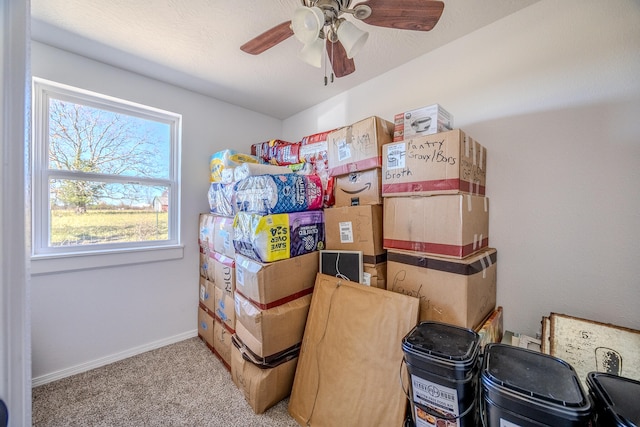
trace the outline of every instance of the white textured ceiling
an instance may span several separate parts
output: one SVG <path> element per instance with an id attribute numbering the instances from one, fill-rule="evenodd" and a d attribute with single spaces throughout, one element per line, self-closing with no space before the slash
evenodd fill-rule
<path id="1" fill-rule="evenodd" d="M 302 46 L 298 40 L 292 37 L 257 56 L 247 54 L 238 49 L 242 44 L 268 29 L 289 19 L 301 0 L 31 0 L 32 39 L 106 63 L 214 97 L 227 102 L 283 119 L 314 105 L 529 5 L 539 0 L 446 0 L 443 15 L 433 31 L 421 32 L 374 27 L 358 21 L 354 24 L 370 33 L 367 43 L 355 58 L 356 72 L 324 86 L 324 68 L 317 69 L 299 60 L 296 55 Z"/>

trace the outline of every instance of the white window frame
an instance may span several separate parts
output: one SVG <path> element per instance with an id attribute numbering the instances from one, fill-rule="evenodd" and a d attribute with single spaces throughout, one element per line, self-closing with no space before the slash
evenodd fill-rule
<path id="1" fill-rule="evenodd" d="M 182 115 L 39 78 L 33 77 L 33 138 L 31 154 L 32 198 L 32 235 L 31 274 L 39 274 L 174 259 L 183 257 L 183 247 L 180 236 L 180 177 L 181 131 Z M 55 247 L 48 246 L 50 222 L 49 213 L 50 205 L 48 186 L 50 177 L 109 181 L 109 175 L 49 170 L 49 102 L 51 98 L 63 100 L 144 119 L 169 124 L 171 133 L 169 179 L 151 179 L 132 176 L 128 181 L 143 184 L 168 186 L 169 192 L 169 208 L 168 239 L 159 241 L 124 242 Z"/>

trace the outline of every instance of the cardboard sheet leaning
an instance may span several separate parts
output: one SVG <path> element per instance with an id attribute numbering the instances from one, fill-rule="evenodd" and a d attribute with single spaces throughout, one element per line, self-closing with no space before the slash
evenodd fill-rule
<path id="1" fill-rule="evenodd" d="M 316 426 L 361 425 L 402 426 L 407 401 L 398 374 L 403 359 L 402 338 L 416 325 L 418 317 L 418 299 L 404 295 L 343 280 L 318 273 L 308 317 L 288 408 L 290 414 L 301 425 Z"/>

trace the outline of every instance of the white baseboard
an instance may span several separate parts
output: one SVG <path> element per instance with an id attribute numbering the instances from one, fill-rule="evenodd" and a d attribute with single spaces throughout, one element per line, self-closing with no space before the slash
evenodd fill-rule
<path id="1" fill-rule="evenodd" d="M 77 365 L 64 369 L 37 377 L 32 379 L 32 387 L 36 387 L 42 385 L 93 369 L 113 363 L 142 353 L 176 343 L 197 336 L 197 329 L 156 341 L 121 352 Z"/>

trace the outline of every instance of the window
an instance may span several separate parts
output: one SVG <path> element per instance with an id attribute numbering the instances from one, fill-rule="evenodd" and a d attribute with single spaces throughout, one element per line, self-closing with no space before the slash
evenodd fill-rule
<path id="1" fill-rule="evenodd" d="M 33 183 L 32 217 L 33 259 L 99 255 L 176 247 L 180 245 L 179 230 L 179 168 L 181 115 L 34 78 L 32 175 Z"/>

